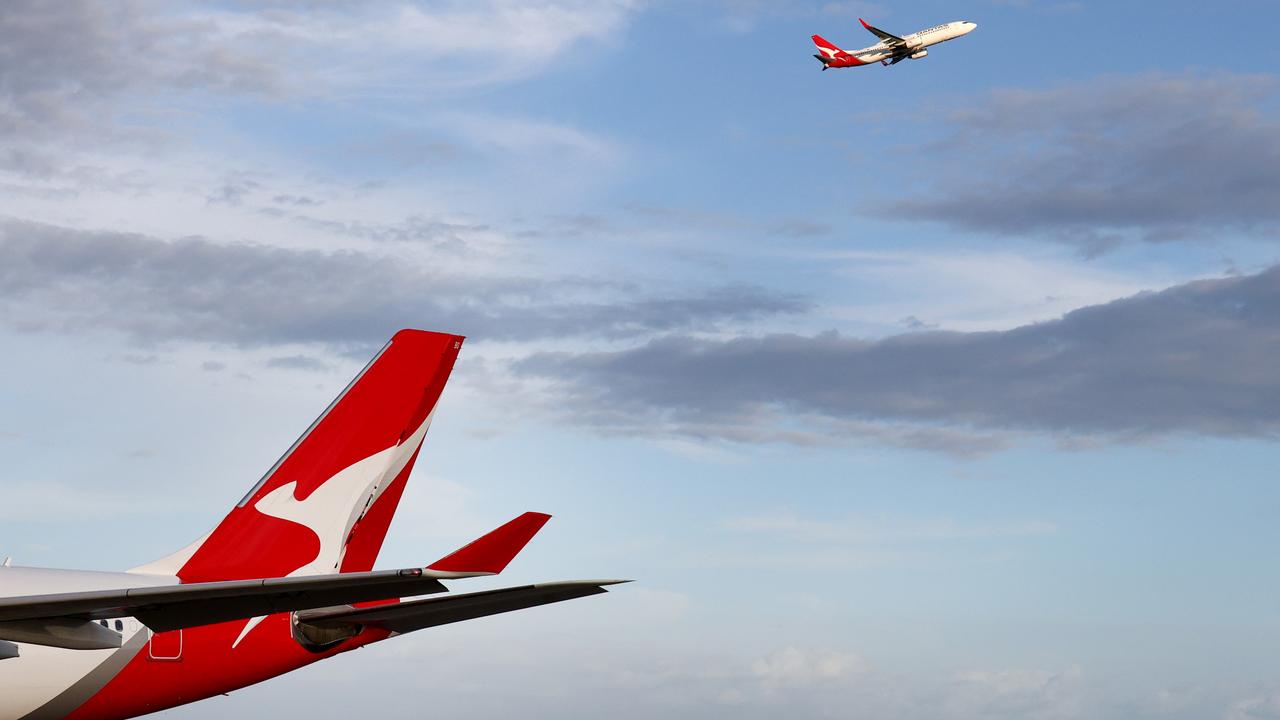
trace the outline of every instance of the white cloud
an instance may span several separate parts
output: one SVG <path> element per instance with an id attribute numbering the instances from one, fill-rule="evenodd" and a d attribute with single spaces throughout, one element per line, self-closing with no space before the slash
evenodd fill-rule
<path id="1" fill-rule="evenodd" d="M 198 16 L 224 33 L 270 41 L 285 58 L 308 62 L 291 62 L 287 68 L 289 92 L 311 95 L 321 91 L 355 94 L 409 92 L 415 95 L 512 82 L 540 73 L 557 58 L 589 41 L 599 45 L 592 52 L 604 52 L 609 39 L 620 36 L 628 19 L 642 4 L 634 0 L 554 0 L 534 4 L 507 0 L 482 0 L 475 2 L 445 1 L 428 6 L 407 2 L 376 2 L 271 9 L 254 13 L 238 9 L 204 9 Z"/>
<path id="2" fill-rule="evenodd" d="M 1223 715 L 1223 720 L 1271 720 L 1280 717 L 1280 692 L 1262 692 L 1239 699 L 1233 702 Z"/>
<path id="3" fill-rule="evenodd" d="M 804 650 L 793 647 L 786 647 L 754 661 L 751 666 L 752 674 L 766 690 L 806 688 L 818 684 L 839 682 L 868 670 L 869 666 L 862 658 L 854 654 L 830 650 Z"/>
<path id="4" fill-rule="evenodd" d="M 1155 266 L 1132 272 L 1104 268 L 1062 251 L 1013 252 L 849 251 L 824 254 L 820 258 L 840 263 L 839 272 L 865 293 L 853 304 L 827 309 L 828 314 L 838 319 L 891 327 L 909 316 L 932 328 L 967 332 L 1004 329 L 1055 318 L 1079 307 L 1098 304 L 1189 279 L 1183 274 L 1176 274 Z"/>
<path id="5" fill-rule="evenodd" d="M 948 717 L 965 718 L 998 717 L 1013 717 L 1044 720 L 1089 717 L 1079 694 L 1083 672 L 1078 666 L 1056 672 L 1037 670 L 968 671 L 957 673 L 944 702 Z"/>
<path id="6" fill-rule="evenodd" d="M 399 2 L 249 5 L 162 4 L 146 0 L 126 0 L 108 12 L 93 2 L 45 3 L 15 2 L 0 19 L 0 38 L 10 50 L 0 55 L 0 149 L 0 186 L 7 197 L 55 204 L 105 190 L 114 198 L 184 194 L 200 200 L 223 198 L 235 206 L 256 188 L 259 196 L 314 199 L 317 172 L 274 142 L 261 146 L 233 116 L 246 104 L 287 115 L 302 100 L 328 120 L 361 116 L 361 133 L 318 141 L 310 160 L 358 167 L 423 162 L 456 164 L 449 178 L 416 179 L 412 204 L 399 208 L 403 214 L 433 214 L 421 207 L 424 198 L 459 192 L 458 177 L 490 189 L 512 157 L 548 162 L 577 162 L 573 171 L 543 173 L 567 179 L 592 175 L 599 184 L 603 165 L 620 159 L 620 147 L 608 139 L 559 121 L 467 112 L 457 98 L 485 85 L 517 82 L 547 70 L 554 61 L 592 41 L 591 53 L 607 52 L 606 40 L 620 45 L 626 24 L 641 5 L 631 0 L 554 0 L 532 4 L 501 0 L 420 4 Z M 499 165 L 470 173 L 476 154 Z M 201 211 L 186 213 L 188 233 Z M 451 97 L 448 109 L 439 107 L 442 93 Z"/>

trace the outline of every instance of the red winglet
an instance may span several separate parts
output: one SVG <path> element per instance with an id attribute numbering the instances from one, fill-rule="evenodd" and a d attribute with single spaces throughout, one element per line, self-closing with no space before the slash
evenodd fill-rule
<path id="1" fill-rule="evenodd" d="M 527 512 L 428 566 L 430 570 L 447 572 L 499 574 L 546 523 L 552 516 L 543 513 Z"/>
<path id="2" fill-rule="evenodd" d="M 865 19 L 859 18 L 859 20 L 863 27 L 869 30 L 872 30 L 872 27 Z"/>

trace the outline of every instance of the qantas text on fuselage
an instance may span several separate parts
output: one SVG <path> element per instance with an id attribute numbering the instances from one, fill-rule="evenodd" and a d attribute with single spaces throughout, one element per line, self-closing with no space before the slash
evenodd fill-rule
<path id="1" fill-rule="evenodd" d="M 895 64 L 905 59 L 919 59 L 928 56 L 928 47 L 966 35 L 977 27 L 975 23 L 964 21 L 956 21 L 942 24 L 904 36 L 897 36 L 870 25 L 864 20 L 860 20 L 863 26 L 880 39 L 875 45 L 855 51 L 845 51 L 818 35 L 813 35 L 812 39 L 818 50 L 814 56 L 823 64 L 822 69 L 856 67 L 879 62 L 886 66 Z"/>
<path id="2" fill-rule="evenodd" d="M 501 573 L 550 516 L 528 512 L 427 567 L 374 571 L 373 566 L 463 341 L 461 336 L 412 330 L 398 332 L 304 434 L 210 533 L 173 555 L 127 572 L 84 572 L 0 565 L 0 720 L 123 720 L 235 690 L 350 650 L 416 630 L 605 592 L 609 580 L 557 582 L 451 595 L 442 581 Z M 176 475 L 174 492 L 181 492 L 181 475 Z"/>

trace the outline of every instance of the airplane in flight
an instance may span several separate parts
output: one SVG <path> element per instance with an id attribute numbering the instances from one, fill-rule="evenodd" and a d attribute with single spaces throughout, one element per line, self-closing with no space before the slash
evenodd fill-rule
<path id="1" fill-rule="evenodd" d="M 500 573 L 550 518 L 546 514 L 528 512 L 428 566 L 376 571 L 372 569 L 463 341 L 462 336 L 402 329 L 211 532 L 173 555 L 123 573 L 58 570 L 0 565 L 0 720 L 117 720 L 147 714 L 236 690 L 345 652 L 416 630 L 603 593 L 615 580 L 556 582 L 453 595 L 442 582 Z"/>
<path id="2" fill-rule="evenodd" d="M 907 59 L 921 59 L 929 54 L 928 47 L 966 35 L 976 29 L 977 24 L 966 21 L 957 21 L 946 23 L 900 37 L 877 28 L 860 19 L 862 26 L 880 39 L 876 44 L 856 51 L 845 51 L 818 35 L 813 35 L 812 39 L 819 52 L 813 56 L 823 64 L 822 69 L 856 67 L 880 62 L 883 66 L 890 66 Z"/>

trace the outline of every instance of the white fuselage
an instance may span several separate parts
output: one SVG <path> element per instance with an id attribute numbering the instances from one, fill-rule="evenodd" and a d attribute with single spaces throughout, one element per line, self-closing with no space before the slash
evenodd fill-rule
<path id="1" fill-rule="evenodd" d="M 96 650 L 71 650 L 16 642 L 20 656 L 0 661 L 0 720 L 18 720 L 45 706 L 98 668 L 115 654 L 145 640 L 146 627 L 131 618 L 121 619 L 122 649 Z M 177 578 L 141 574 L 77 571 L 16 567 L 0 567 L 0 597 L 26 596 L 177 584 Z M 115 628 L 113 620 L 108 626 Z"/>
<path id="2" fill-rule="evenodd" d="M 907 51 L 916 51 L 969 34 L 976 28 L 976 24 L 965 21 L 956 21 L 939 25 L 901 37 L 907 44 Z M 867 64 L 894 58 L 897 49 L 883 41 L 874 45 L 849 53 L 860 61 Z"/>

